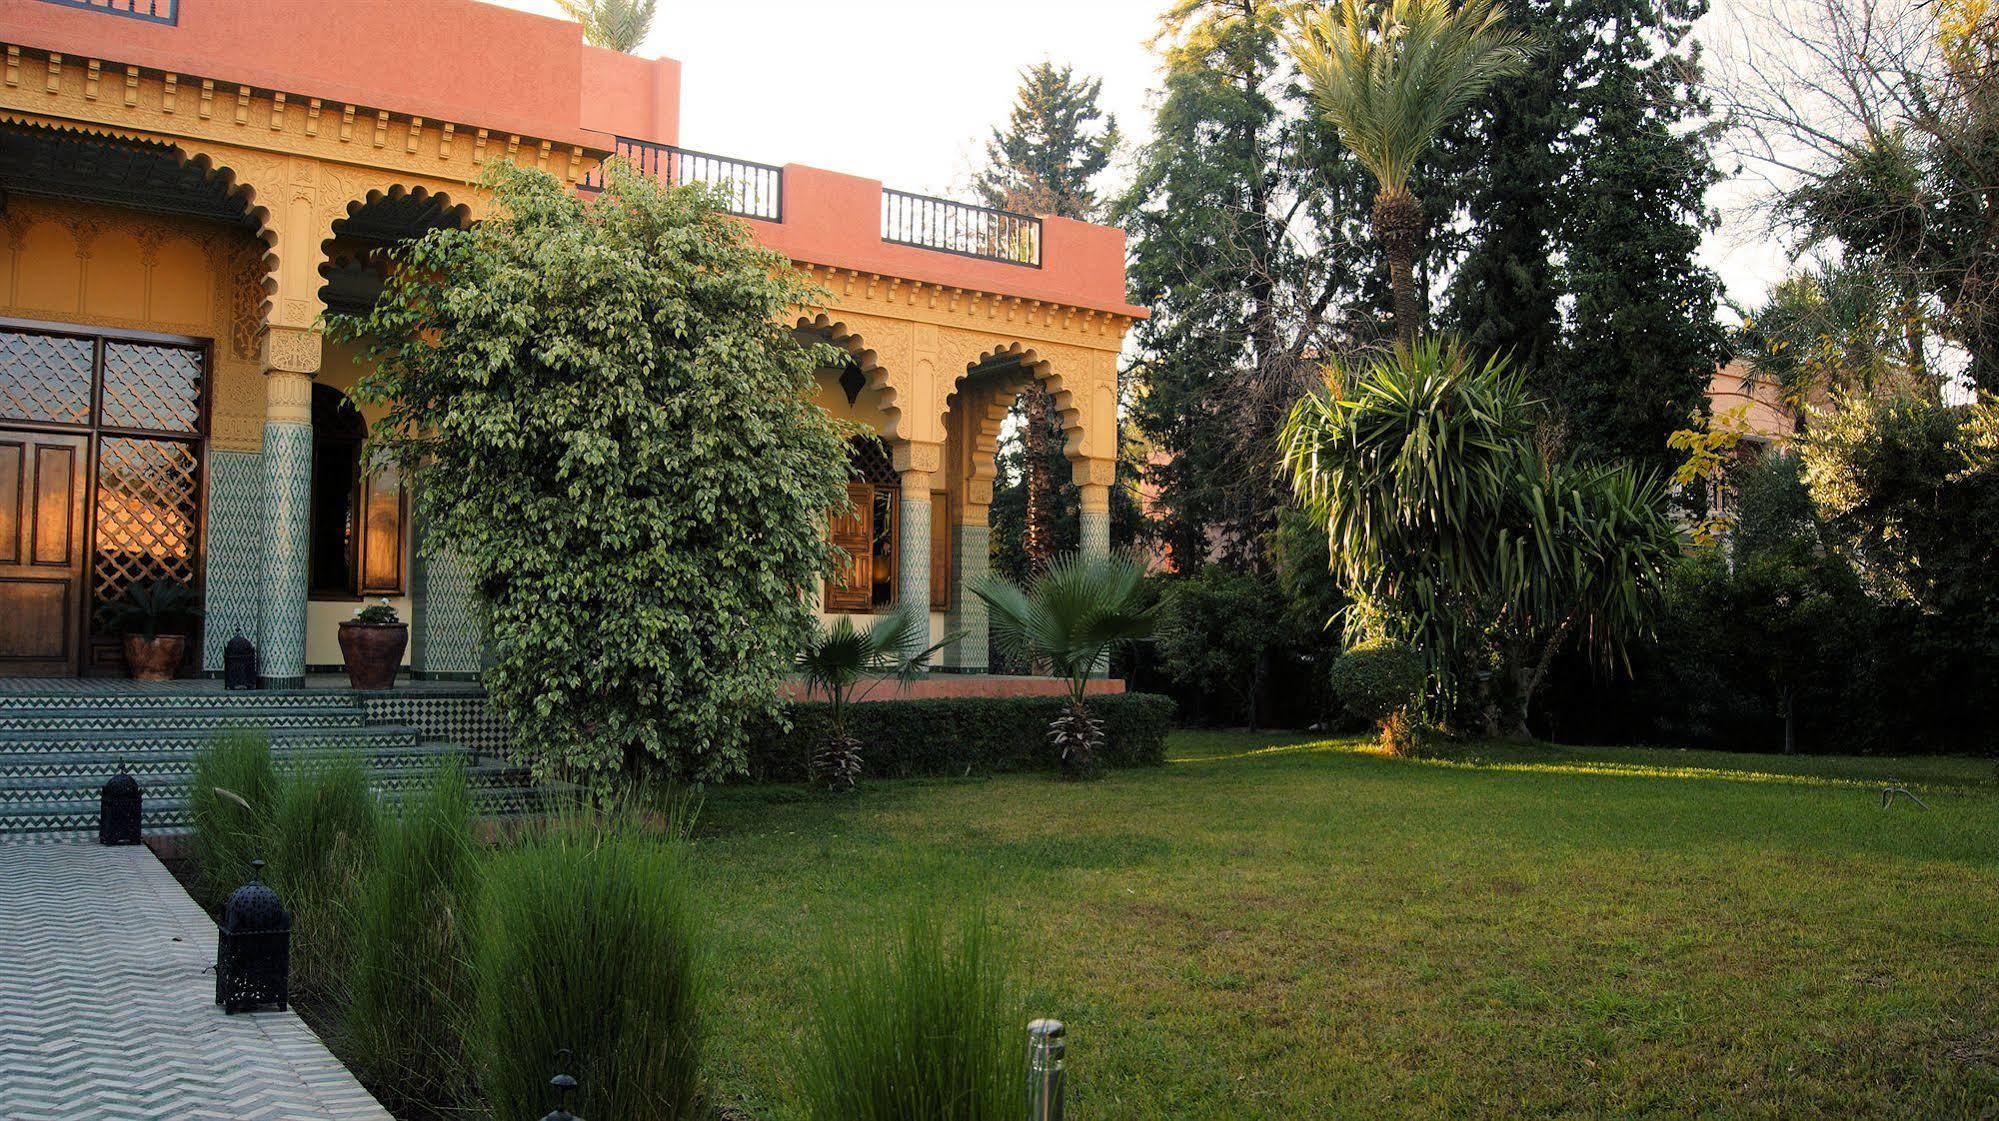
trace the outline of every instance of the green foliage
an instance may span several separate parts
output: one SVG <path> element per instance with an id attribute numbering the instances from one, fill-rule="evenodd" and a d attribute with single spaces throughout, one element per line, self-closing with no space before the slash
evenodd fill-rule
<path id="1" fill-rule="evenodd" d="M 436 1110 L 472 1102 L 473 1091 L 462 1033 L 470 1005 L 471 979 L 467 962 L 467 913 L 475 898 L 477 868 L 471 796 L 462 763 L 452 761 L 441 768 L 381 826 L 375 858 L 363 878 L 351 933 L 355 950 L 349 1002 L 342 1031 L 342 1053 L 369 1087 L 390 1105 Z"/>
<path id="2" fill-rule="evenodd" d="M 294 982 L 299 988 L 318 993 L 336 993 L 349 977 L 355 951 L 351 932 L 361 880 L 374 860 L 379 811 L 362 756 L 349 751 L 331 759 L 306 762 L 286 772 L 278 781 L 267 859 L 267 879 L 294 920 L 291 959 Z"/>
<path id="3" fill-rule="evenodd" d="M 1147 482 L 1159 491 L 1155 510 L 1161 542 L 1181 569 L 1192 571 L 1213 558 L 1235 567 L 1254 567 L 1264 538 L 1289 503 L 1275 464 L 1275 433 L 1295 397 L 1310 383 L 1316 356 L 1379 338 L 1384 290 L 1375 267 L 1360 254 L 1325 250 L 1364 239 L 1369 173 L 1341 149 L 1333 129 L 1314 113 L 1280 37 L 1290 0 L 1175 0 L 1162 18 L 1156 44 L 1164 59 L 1164 89 L 1129 188 L 1114 210 L 1130 239 L 1129 284 L 1133 300 L 1153 310 L 1134 330 L 1132 417 L 1155 459 L 1142 458 Z"/>
<path id="4" fill-rule="evenodd" d="M 1165 673 L 1181 686 L 1199 692 L 1214 690 L 1229 696 L 1254 728 L 1262 721 L 1262 697 L 1274 659 L 1287 652 L 1295 636 L 1286 624 L 1286 604 L 1273 576 L 1246 573 L 1211 564 L 1189 577 L 1163 583 L 1161 614 L 1155 640 Z"/>
<path id="5" fill-rule="evenodd" d="M 231 891 L 249 880 L 252 860 L 265 859 L 279 787 L 271 756 L 268 732 L 260 729 L 224 729 L 196 750 L 188 802 L 193 835 L 193 852 L 202 903 L 211 909 L 219 908 Z"/>
<path id="6" fill-rule="evenodd" d="M 929 613 L 904 607 L 878 618 L 867 629 L 857 627 L 850 616 L 840 615 L 831 622 L 819 621 L 798 657 L 798 671 L 810 694 L 825 696 L 832 724 L 826 740 L 813 751 L 814 771 L 822 785 L 851 790 L 861 770 L 860 745 L 847 733 L 845 716 L 852 701 L 862 699 L 885 679 L 904 686 L 927 669 L 932 655 L 957 639 L 953 636 L 925 647 L 929 634 Z M 866 678 L 874 678 L 857 697 L 853 690 Z"/>
<path id="7" fill-rule="evenodd" d="M 1874 267 L 1839 263 L 1801 270 L 1773 286 L 1764 305 L 1745 318 L 1736 335 L 1737 348 L 1754 376 L 1774 384 L 1783 400 L 1799 410 L 1831 391 L 1868 393 L 1913 380 L 1924 367 L 1921 349 L 1910 345 L 1922 339 L 1919 309 L 1897 298 Z"/>
<path id="8" fill-rule="evenodd" d="M 1532 701 L 1557 653 L 1578 641 L 1605 666 L 1619 665 L 1628 646 L 1650 633 L 1663 571 L 1681 548 L 1659 479 L 1625 466 L 1546 457 L 1535 442 L 1535 410 L 1519 377 L 1495 359 L 1476 365 L 1456 343 L 1431 340 L 1338 372 L 1326 391 L 1300 401 L 1284 431 L 1285 459 L 1302 505 L 1326 527 L 1332 570 L 1357 607 L 1346 615 L 1350 637 L 1398 637 L 1423 652 L 1447 710 L 1478 710 L 1489 730 L 1524 734 Z"/>
<path id="9" fill-rule="evenodd" d="M 1008 962 L 984 920 L 961 917 L 955 937 L 932 911 L 915 911 L 891 932 L 844 959 L 835 951 L 815 995 L 814 1012 L 797 1062 L 796 1081 L 811 1121 L 1011 1121 L 1026 1113 L 1025 1007 Z"/>
<path id="10" fill-rule="evenodd" d="M 849 731 L 865 751 L 871 775 L 896 778 L 1057 770 L 1061 763 L 1046 734 L 1046 727 L 1066 710 L 1067 701 L 1054 697 L 904 700 L 854 705 L 846 717 Z M 1131 693 L 1091 697 L 1088 709 L 1104 725 L 1105 739 L 1098 752 L 1097 765 L 1112 767 L 1154 766 L 1164 761 L 1165 739 L 1173 724 L 1174 704 L 1163 696 Z M 804 703 L 790 705 L 783 726 L 774 721 L 753 737 L 748 776 L 756 782 L 799 782 L 807 779 L 807 759 L 813 747 L 831 733 L 830 709 L 826 704 Z"/>
<path id="11" fill-rule="evenodd" d="M 831 568 L 824 512 L 846 501 L 844 433 L 812 400 L 814 367 L 830 360 L 829 348 L 800 346 L 786 319 L 814 293 L 782 255 L 765 249 L 701 187 L 669 188 L 614 164 L 602 194 L 586 201 L 551 176 L 502 164 L 488 174 L 501 217 L 404 244 L 383 294 L 365 318 L 328 317 L 334 336 L 359 339 L 378 368 L 362 380 L 361 395 L 388 408 L 371 438 L 404 466 L 429 546 L 455 555 L 480 594 L 493 663 L 483 681 L 537 773 L 603 786 L 658 775 L 711 780 L 741 769 L 747 725 L 776 709 L 778 689 L 813 623 L 800 589 Z"/>
<path id="12" fill-rule="evenodd" d="M 564 1069 L 580 1082 L 570 1108 L 580 1116 L 688 1121 L 710 1116 L 702 1107 L 702 922 L 684 839 L 658 836 L 628 820 L 596 814 L 560 824 L 545 835 L 493 856 L 484 871 L 471 952 L 475 1007 L 467 1045 L 478 1066 L 481 1089 L 495 1121 L 533 1121 L 548 1110 L 550 1072 Z"/>
<path id="13" fill-rule="evenodd" d="M 1100 110 L 1101 78 L 1076 78 L 1072 68 L 1044 61 L 1022 70 L 1015 100 L 1005 128 L 995 128 L 987 147 L 988 168 L 977 177 L 975 186 L 986 205 L 1010 210 L 1087 220 L 1093 217 L 1099 204 L 1091 184 L 1108 166 L 1119 140 L 1115 118 Z"/>
<path id="14" fill-rule="evenodd" d="M 1355 644 L 1334 661 L 1330 672 L 1331 686 L 1342 702 L 1357 715 L 1377 724 L 1419 702 L 1428 674 L 1421 655 L 1406 645 L 1390 639 L 1374 639 Z"/>
<path id="15" fill-rule="evenodd" d="M 385 597 L 380 603 L 355 609 L 352 621 L 366 625 L 392 625 L 401 621 L 393 605 Z"/>
<path id="16" fill-rule="evenodd" d="M 162 579 L 131 584 L 111 609 L 114 624 L 121 633 L 138 633 L 150 642 L 164 630 L 170 634 L 183 634 L 188 624 L 203 614 L 198 605 L 199 599 L 187 585 L 171 579 Z"/>
<path id="17" fill-rule="evenodd" d="M 584 40 L 591 45 L 627 53 L 637 52 L 648 35 L 658 4 L 658 0 L 555 0 L 564 16 L 582 25 Z"/>

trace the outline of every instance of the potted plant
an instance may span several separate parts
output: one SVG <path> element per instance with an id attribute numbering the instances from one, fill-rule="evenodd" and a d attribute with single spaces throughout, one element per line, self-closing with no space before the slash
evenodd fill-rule
<path id="1" fill-rule="evenodd" d="M 339 642 L 351 687 L 358 690 L 386 689 L 393 686 L 408 640 L 408 625 L 400 620 L 393 606 L 384 598 L 377 604 L 356 609 L 354 618 L 339 625 Z"/>
<path id="2" fill-rule="evenodd" d="M 114 607 L 114 619 L 123 635 L 125 660 L 129 677 L 140 680 L 169 680 L 174 678 L 185 654 L 187 622 L 201 615 L 194 593 L 185 585 L 170 578 L 132 584 Z"/>

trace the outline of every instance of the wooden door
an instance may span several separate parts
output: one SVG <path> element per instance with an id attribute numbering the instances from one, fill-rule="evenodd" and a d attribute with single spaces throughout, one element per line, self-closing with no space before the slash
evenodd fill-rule
<path id="1" fill-rule="evenodd" d="M 68 675 L 78 672 L 86 575 L 85 504 L 89 436 L 82 434 L 42 433 L 0 428 L 0 674 L 15 676 Z"/>

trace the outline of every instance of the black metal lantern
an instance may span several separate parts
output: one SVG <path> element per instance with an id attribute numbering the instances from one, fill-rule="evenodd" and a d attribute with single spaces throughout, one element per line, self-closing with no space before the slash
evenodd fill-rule
<path id="1" fill-rule="evenodd" d="M 258 689 L 257 662 L 257 649 L 239 630 L 225 646 L 224 655 L 225 667 L 224 671 L 225 687 L 230 690 Z"/>
<path id="2" fill-rule="evenodd" d="M 99 841 L 102 846 L 141 844 L 141 821 L 142 795 L 136 780 L 129 774 L 122 771 L 105 783 L 101 791 L 100 806 Z"/>
<path id="3" fill-rule="evenodd" d="M 216 1001 L 230 1014 L 273 1006 L 282 1011 L 288 1008 L 289 940 L 292 922 L 273 890 L 260 881 L 264 860 L 252 861 L 253 880 L 232 892 L 225 905 L 218 933 L 216 975 Z"/>
<path id="4" fill-rule="evenodd" d="M 566 1110 L 567 1097 L 577 1086 L 576 1080 L 565 1073 L 554 1076 L 549 1083 L 556 1092 L 557 1098 L 556 1108 L 544 1116 L 540 1121 L 582 1121 Z"/>

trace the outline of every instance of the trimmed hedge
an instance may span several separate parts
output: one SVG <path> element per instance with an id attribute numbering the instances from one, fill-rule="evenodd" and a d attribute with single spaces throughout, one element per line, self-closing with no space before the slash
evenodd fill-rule
<path id="1" fill-rule="evenodd" d="M 863 778 L 983 774 L 1059 769 L 1059 755 L 1049 741 L 1049 725 L 1067 706 L 1063 697 L 925 699 L 856 704 L 848 708 L 848 731 L 862 744 Z M 1172 700 L 1155 694 L 1130 693 L 1089 697 L 1088 710 L 1104 723 L 1105 741 L 1097 759 L 1102 767 L 1155 766 L 1164 762 L 1165 739 L 1175 714 Z M 804 782 L 811 750 L 828 732 L 828 706 L 822 702 L 795 702 L 788 706 L 790 731 L 769 728 L 751 735 L 748 777 L 754 782 Z"/>

